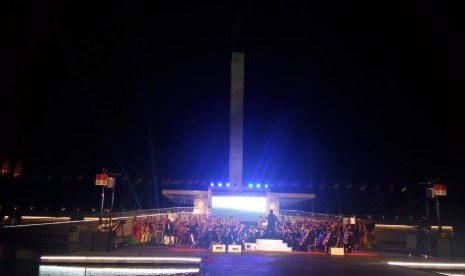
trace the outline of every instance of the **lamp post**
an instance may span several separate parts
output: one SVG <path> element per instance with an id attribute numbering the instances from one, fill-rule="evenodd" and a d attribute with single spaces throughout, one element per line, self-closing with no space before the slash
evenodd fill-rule
<path id="1" fill-rule="evenodd" d="M 429 206 L 428 200 L 429 196 L 428 191 L 429 187 L 431 184 L 431 182 L 421 182 L 418 184 L 426 186 L 425 187 L 425 202 L 426 210 L 427 226 L 428 226 L 432 225 L 430 223 Z"/>
<path id="2" fill-rule="evenodd" d="M 121 173 L 108 173 L 111 177 L 108 178 L 108 182 L 107 187 L 108 188 L 112 189 L 112 194 L 110 207 L 109 216 L 109 220 L 108 224 L 109 228 L 111 227 L 112 213 L 113 209 L 115 192 L 116 180 L 116 176 L 121 176 Z"/>
<path id="3" fill-rule="evenodd" d="M 107 171 L 106 169 L 102 169 L 102 173 L 96 175 L 95 185 L 98 186 L 102 186 L 101 199 L 100 209 L 99 220 L 99 225 L 101 225 L 103 220 L 103 214 L 104 198 L 105 186 L 107 186 L 108 180 L 108 174 L 106 173 Z"/>
<path id="4" fill-rule="evenodd" d="M 444 234 L 442 230 L 442 226 L 440 218 L 440 206 L 438 197 L 447 195 L 446 189 L 446 185 L 437 183 L 439 184 L 437 184 L 434 185 L 434 193 L 436 201 L 437 218 L 438 222 L 438 232 L 440 237 L 444 237 Z"/>
<path id="5" fill-rule="evenodd" d="M 110 209 L 109 213 L 108 228 L 108 245 L 107 250 L 110 251 L 112 247 L 111 248 L 112 240 L 112 235 L 113 231 L 112 226 L 112 213 L 114 201 L 115 188 L 116 182 L 116 176 L 120 176 L 122 174 L 118 173 L 109 173 L 110 176 L 112 176 L 108 178 L 108 182 L 107 187 L 108 188 L 112 189 L 112 195 Z"/>
<path id="6" fill-rule="evenodd" d="M 100 209 L 99 224 L 99 228 L 103 226 L 103 213 L 104 199 L 105 187 L 112 189 L 112 193 L 111 204 L 109 212 L 109 216 L 107 229 L 108 233 L 108 245 L 107 250 L 111 250 L 112 234 L 112 229 L 111 224 L 112 218 L 112 214 L 114 199 L 114 193 L 116 181 L 115 182 L 115 177 L 121 175 L 121 173 L 107 173 L 107 169 L 103 169 L 101 174 L 97 174 L 96 179 L 95 185 L 102 186 L 101 203 Z"/>
<path id="7" fill-rule="evenodd" d="M 438 198 L 438 196 L 435 196 L 436 204 L 437 217 L 438 225 L 438 231 L 439 237 L 442 237 L 442 226 L 440 218 L 440 206 Z"/>

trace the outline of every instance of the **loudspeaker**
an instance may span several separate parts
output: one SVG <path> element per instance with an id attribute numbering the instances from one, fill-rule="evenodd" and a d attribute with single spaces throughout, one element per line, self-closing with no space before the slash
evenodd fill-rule
<path id="1" fill-rule="evenodd" d="M 228 245 L 228 252 L 233 253 L 240 253 L 242 252 L 241 247 L 241 245 Z"/>
<path id="2" fill-rule="evenodd" d="M 245 249 L 248 250 L 257 250 L 257 245 L 254 243 L 245 243 Z"/>
<path id="3" fill-rule="evenodd" d="M 221 244 L 216 244 L 212 245 L 212 252 L 226 252 L 226 246 L 223 244 L 219 245 Z"/>
<path id="4" fill-rule="evenodd" d="M 330 255 L 339 255 L 343 256 L 344 254 L 344 248 L 336 247 L 330 247 L 329 251 Z"/>
<path id="5" fill-rule="evenodd" d="M 353 225 L 356 224 L 356 218 L 352 217 L 344 217 L 343 220 L 343 224 L 349 224 Z"/>

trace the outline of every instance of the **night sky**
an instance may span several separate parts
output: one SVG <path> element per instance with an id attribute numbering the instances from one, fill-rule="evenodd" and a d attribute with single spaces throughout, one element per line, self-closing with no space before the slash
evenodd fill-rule
<path id="1" fill-rule="evenodd" d="M 418 182 L 436 180 L 448 186 L 448 197 L 441 198 L 444 212 L 451 216 L 462 215 L 465 205 L 461 199 L 464 190 L 465 146 L 464 118 L 462 108 L 464 50 L 463 19 L 455 2 L 439 3 L 376 3 L 280 1 L 218 1 L 208 4 L 199 2 L 167 4 L 159 1 L 90 3 L 74 2 L 15 2 L 4 8 L 2 58 L 0 155 L 3 161 L 8 155 L 13 168 L 17 159 L 23 161 L 23 175 L 19 178 L 2 176 L 3 205 L 98 207 L 100 191 L 94 186 L 93 177 L 104 168 L 123 174 L 116 204 L 128 208 L 137 207 L 136 196 L 142 208 L 162 207 L 168 204 L 158 193 L 164 187 L 192 188 L 191 183 L 227 181 L 229 141 L 230 62 L 232 51 L 245 52 L 244 181 L 270 183 L 273 191 L 316 192 L 315 211 L 338 213 L 421 215 L 424 208 L 423 187 Z"/>

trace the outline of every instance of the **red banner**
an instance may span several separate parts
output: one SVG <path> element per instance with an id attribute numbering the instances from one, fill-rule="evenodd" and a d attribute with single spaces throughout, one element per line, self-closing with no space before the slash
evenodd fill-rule
<path id="1" fill-rule="evenodd" d="M 95 185 L 100 186 L 107 186 L 108 180 L 108 175 L 106 174 L 97 174 L 96 176 L 96 180 Z"/>
<path id="2" fill-rule="evenodd" d="M 446 185 L 436 184 L 434 186 L 434 191 L 436 196 L 446 196 L 447 194 L 446 189 Z"/>

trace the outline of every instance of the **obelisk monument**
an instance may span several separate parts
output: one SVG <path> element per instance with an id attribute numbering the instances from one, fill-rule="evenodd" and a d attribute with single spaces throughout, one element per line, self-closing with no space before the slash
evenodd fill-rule
<path id="1" fill-rule="evenodd" d="M 229 182 L 232 188 L 238 188 L 242 187 L 243 153 L 243 122 L 244 100 L 244 53 L 237 52 L 233 52 L 231 62 L 231 99 L 230 122 L 230 140 L 229 163 Z"/>

